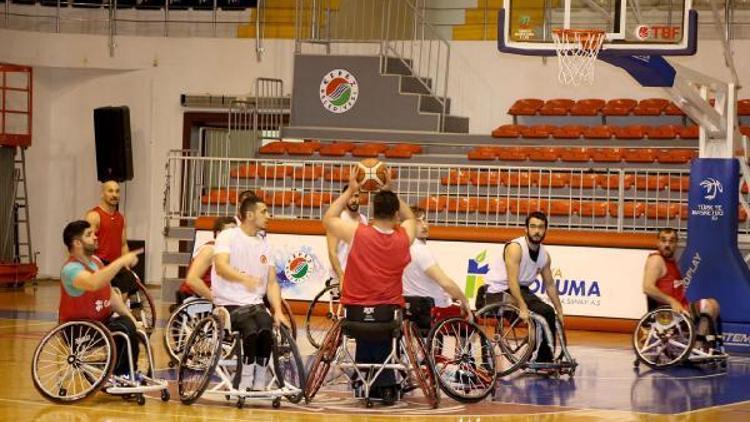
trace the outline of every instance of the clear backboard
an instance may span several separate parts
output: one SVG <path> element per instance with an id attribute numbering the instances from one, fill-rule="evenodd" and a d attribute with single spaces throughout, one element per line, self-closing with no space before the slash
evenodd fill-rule
<path id="1" fill-rule="evenodd" d="M 555 52 L 552 33 L 556 29 L 595 29 L 605 31 L 605 38 L 600 56 L 615 55 L 695 55 L 697 36 L 697 13 L 691 9 L 691 0 L 505 0 L 503 9 L 499 10 L 498 31 L 498 49 L 503 52 L 526 55 L 553 56 Z"/>

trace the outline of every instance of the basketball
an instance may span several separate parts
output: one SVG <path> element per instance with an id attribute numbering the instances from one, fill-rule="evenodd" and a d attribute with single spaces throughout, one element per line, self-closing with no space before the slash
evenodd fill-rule
<path id="1" fill-rule="evenodd" d="M 360 189 L 363 191 L 375 191 L 380 189 L 385 183 L 388 169 L 384 163 L 374 158 L 368 158 L 357 163 L 356 172 L 357 170 L 357 181 L 360 185 Z"/>

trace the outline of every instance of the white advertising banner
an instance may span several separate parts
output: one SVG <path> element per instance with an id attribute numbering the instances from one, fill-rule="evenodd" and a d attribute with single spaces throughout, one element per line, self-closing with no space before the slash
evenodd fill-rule
<path id="1" fill-rule="evenodd" d="M 649 250 L 567 246 L 550 245 L 547 249 L 552 259 L 552 270 L 566 315 L 613 318 L 638 319 L 646 313 L 646 300 L 641 288 L 643 269 Z M 311 300 L 322 288 L 330 273 L 325 237 L 316 235 L 271 234 L 268 238 L 274 250 L 273 261 L 276 267 L 276 274 L 286 299 Z M 503 244 L 435 240 L 427 242 L 441 268 L 463 289 L 472 301 L 475 297 L 477 288 L 483 284 L 490 262 L 498 258 L 502 251 Z M 198 231 L 195 245 L 200 245 L 211 238 L 211 231 Z M 540 280 L 531 286 L 532 290 L 546 299 Z"/>

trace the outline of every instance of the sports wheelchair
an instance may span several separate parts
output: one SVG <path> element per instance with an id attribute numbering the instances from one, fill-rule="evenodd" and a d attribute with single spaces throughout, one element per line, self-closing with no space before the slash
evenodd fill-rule
<path id="1" fill-rule="evenodd" d="M 80 320 L 66 322 L 59 325 L 44 336 L 34 352 L 31 369 L 33 382 L 36 389 L 43 397 L 57 403 L 72 403 L 88 397 L 98 390 L 114 395 L 120 395 L 127 399 L 134 398 L 139 405 L 145 404 L 144 393 L 160 391 L 162 400 L 167 402 L 170 398 L 167 382 L 154 377 L 154 364 L 151 346 L 146 332 L 139 329 L 137 333 L 145 352 L 145 359 L 141 359 L 139 367 L 148 366 L 145 373 L 135 372 L 130 340 L 124 333 L 112 332 L 103 324 L 97 321 Z M 129 362 L 129 373 L 127 377 L 111 375 L 116 362 L 116 352 L 115 337 L 121 337 L 125 343 Z"/>
<path id="2" fill-rule="evenodd" d="M 562 374 L 573 378 L 578 364 L 568 351 L 566 334 L 559 318 L 556 314 L 556 336 L 553 336 L 548 324 L 542 316 L 530 311 L 528 321 L 524 321 L 520 316 L 520 309 L 511 303 L 512 299 L 509 294 L 505 293 L 502 301 L 486 305 L 476 312 L 476 321 L 484 333 L 488 334 L 492 340 L 497 358 L 496 367 L 498 377 L 506 376 L 520 369 L 527 373 L 538 374 L 558 379 Z M 540 362 L 536 360 L 543 338 L 547 340 L 553 358 L 552 362 Z"/>
<path id="3" fill-rule="evenodd" d="M 191 296 L 173 310 L 167 321 L 164 333 L 164 344 L 170 359 L 168 365 L 173 368 L 180 360 L 186 342 L 198 321 L 209 315 L 214 310 L 214 305 L 208 300 L 195 296 Z M 282 299 L 283 310 L 290 323 L 289 330 L 292 338 L 296 340 L 297 332 L 297 328 L 295 318 L 290 306 L 286 301 Z M 267 308 L 271 309 L 268 301 L 264 298 Z"/>
<path id="4" fill-rule="evenodd" d="M 237 407 L 243 409 L 246 399 L 271 399 L 273 408 L 279 408 L 282 397 L 296 404 L 302 399 L 305 385 L 305 376 L 303 363 L 294 339 L 287 328 L 282 325 L 273 329 L 273 340 L 271 356 L 266 371 L 270 372 L 266 389 L 261 391 L 241 391 L 239 386 L 243 368 L 242 362 L 243 354 L 242 337 L 238 331 L 233 331 L 228 311 L 223 307 L 216 307 L 209 314 L 198 320 L 184 345 L 178 368 L 178 390 L 181 401 L 188 406 L 204 395 L 222 396 L 228 401 L 235 397 Z"/>
<path id="5" fill-rule="evenodd" d="M 146 287 L 135 272 L 127 268 L 122 268 L 116 277 L 123 277 L 129 279 L 127 284 L 132 284 L 132 289 L 127 292 L 125 303 L 135 318 L 142 323 L 146 333 L 150 336 L 156 325 L 156 313 L 154 301 Z"/>
<path id="6" fill-rule="evenodd" d="M 339 311 L 341 294 L 339 281 L 334 278 L 328 278 L 325 282 L 324 288 L 318 293 L 310 304 L 306 313 L 304 324 L 305 332 L 307 338 L 310 344 L 317 349 L 319 349 L 323 341 L 325 335 L 340 318 Z M 325 313 L 319 316 L 315 310 L 319 307 L 325 307 Z"/>
<path id="7" fill-rule="evenodd" d="M 333 326 L 325 336 L 309 370 L 305 391 L 306 402 L 310 402 L 326 381 L 331 367 L 345 375 L 353 390 L 355 399 L 364 399 L 368 408 L 373 406 L 375 398 L 370 394 L 377 377 L 386 370 L 394 370 L 398 387 L 394 400 L 400 400 L 403 394 L 418 387 L 422 390 L 429 406 L 437 408 L 440 399 L 437 387 L 432 359 L 425 346 L 414 323 L 403 317 L 401 308 L 394 308 L 391 315 L 386 315 L 392 307 L 360 307 L 363 315 L 373 315 L 372 322 L 366 318 L 347 319 L 347 314 L 354 314 L 346 307 L 344 318 L 335 321 Z M 355 339 L 378 340 L 391 341 L 391 351 L 383 363 L 357 363 L 351 350 Z"/>
<path id="8" fill-rule="evenodd" d="M 724 350 L 720 326 L 720 320 L 716 327 L 708 316 L 701 315 L 696 319 L 709 318 L 710 333 L 705 336 L 699 336 L 696 331 L 696 325 L 691 317 L 680 312 L 676 312 L 667 306 L 657 306 L 638 321 L 632 342 L 636 357 L 633 368 L 637 371 L 641 362 L 653 369 L 663 369 L 680 364 L 687 363 L 725 368 L 728 356 Z M 700 339 L 703 347 L 696 347 L 696 342 Z"/>
<path id="9" fill-rule="evenodd" d="M 493 344 L 480 327 L 461 316 L 461 308 L 455 305 L 447 308 L 435 308 L 433 298 L 425 297 L 405 296 L 405 316 L 416 324 L 420 335 L 425 339 L 428 352 L 432 359 L 439 387 L 446 394 L 453 399 L 461 402 L 470 403 L 481 401 L 494 391 L 497 378 L 495 367 L 495 356 Z"/>

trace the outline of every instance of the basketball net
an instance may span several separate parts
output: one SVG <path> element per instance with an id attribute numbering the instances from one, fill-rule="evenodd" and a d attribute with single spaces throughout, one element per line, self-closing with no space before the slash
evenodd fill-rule
<path id="1" fill-rule="evenodd" d="M 584 30 L 556 28 L 552 33 L 558 59 L 559 69 L 558 78 L 559 82 L 565 85 L 578 86 L 582 84 L 592 84 L 594 80 L 595 61 L 600 51 L 606 34 L 603 30 L 589 29 Z"/>

